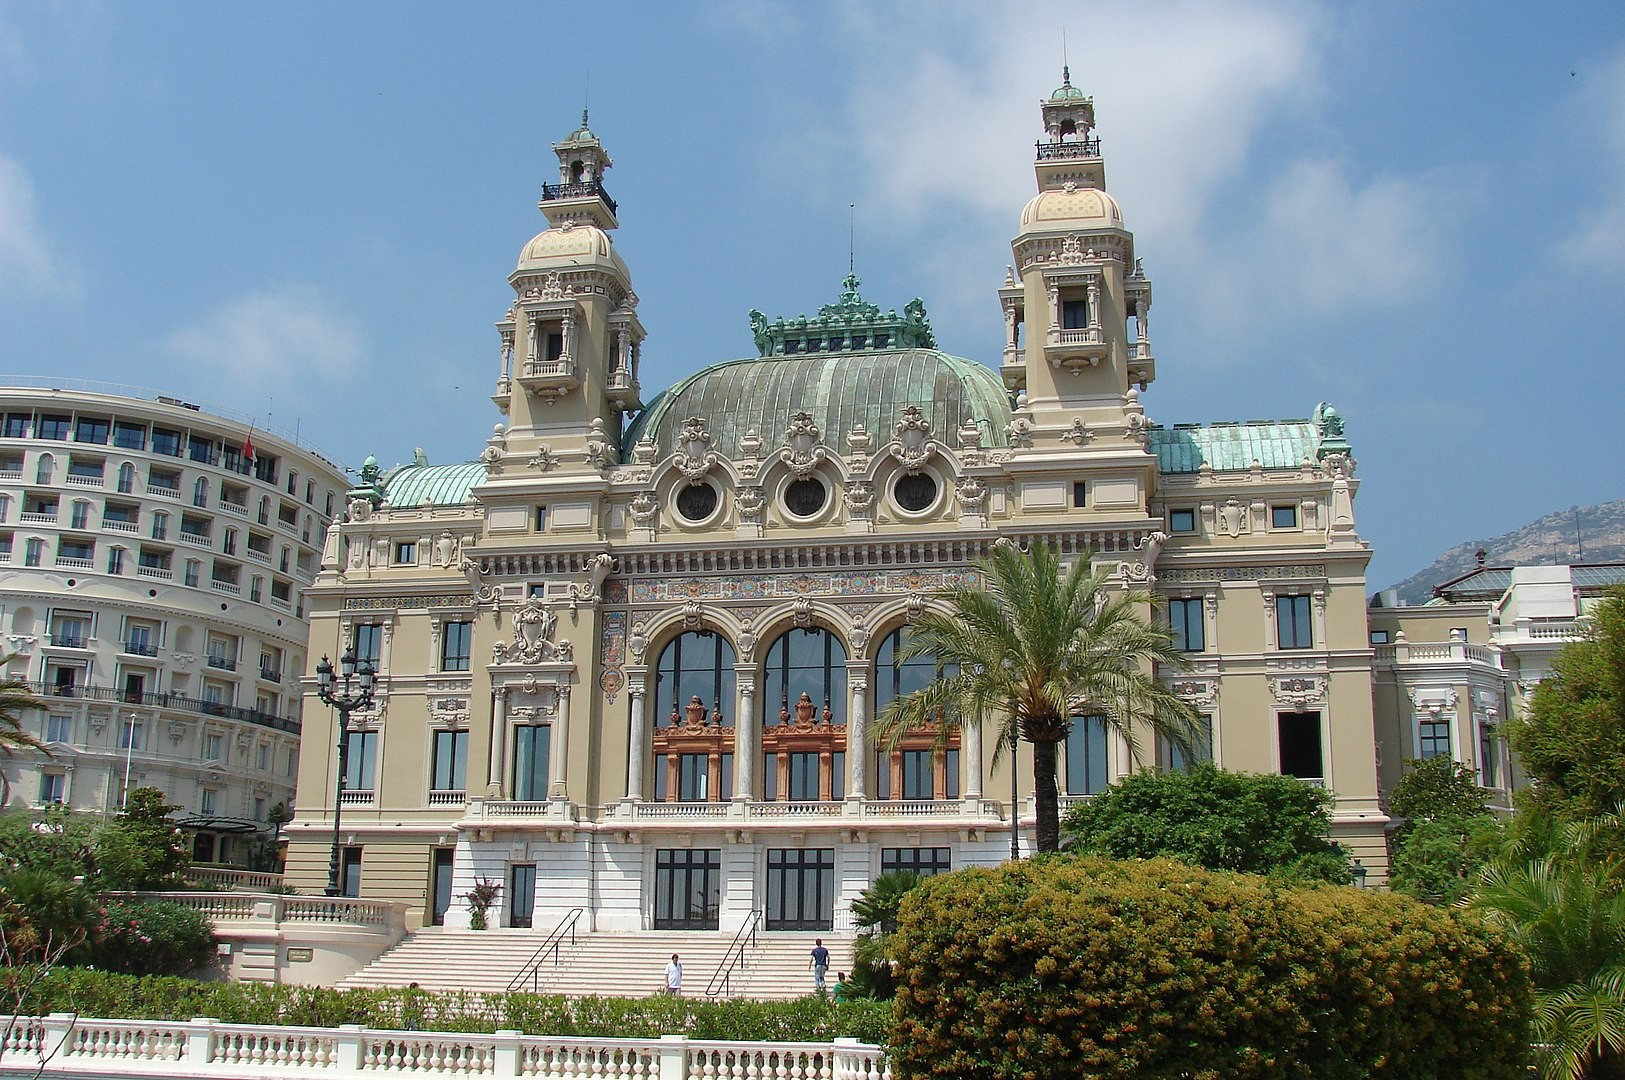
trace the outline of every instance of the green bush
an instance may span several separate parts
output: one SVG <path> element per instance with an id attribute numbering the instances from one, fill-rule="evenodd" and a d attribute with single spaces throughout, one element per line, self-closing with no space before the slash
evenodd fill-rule
<path id="1" fill-rule="evenodd" d="M 203 914 L 185 905 L 170 901 L 135 902 L 111 899 L 106 905 L 103 923 L 89 950 L 89 963 L 104 970 L 129 974 L 180 975 L 194 970 L 211 961 L 213 948 L 212 926 Z"/>
<path id="2" fill-rule="evenodd" d="M 889 1002 L 835 1002 L 814 996 L 788 1001 L 716 1000 L 660 996 L 638 999 L 419 991 L 411 1004 L 425 1030 L 489 1033 L 503 1027 L 533 1034 L 653 1038 L 666 1033 L 717 1040 L 826 1041 L 843 1036 L 870 1043 L 883 1043 L 890 1014 Z M 337 989 L 280 985 L 204 982 L 172 977 L 137 977 L 92 970 L 59 968 L 49 973 L 33 990 L 20 1011 L 33 1015 L 73 1009 L 86 1017 L 172 1019 L 211 1016 L 224 1022 L 328 1027 L 351 1022 L 377 1028 L 401 1028 L 408 1001 L 406 989 Z"/>
<path id="3" fill-rule="evenodd" d="M 1529 976 L 1516 952 L 1467 913 L 1432 908 L 1392 894 L 1333 886 L 1292 887 L 1254 876 L 1212 873 L 1170 860 L 1124 863 L 1101 860 L 1048 859 L 959 872 L 927 880 L 906 899 L 894 947 L 903 970 L 891 1038 L 895 1076 L 997 1080 L 1025 1077 L 1311 1078 L 1315 1080 L 1507 1080 L 1522 1076 L 1528 1055 Z"/>
<path id="4" fill-rule="evenodd" d="M 1483 869 L 1495 855 L 1503 838 L 1504 828 L 1495 817 L 1486 814 L 1478 817 L 1413 822 L 1401 841 L 1395 843 L 1390 868 L 1390 885 L 1394 890 L 1416 898 L 1452 905 L 1463 899 L 1477 886 Z"/>
<path id="5" fill-rule="evenodd" d="M 1159 773 L 1147 770 L 1123 777 L 1095 798 L 1072 806 L 1063 822 L 1069 852 L 1123 859 L 1173 858 L 1208 869 L 1279 875 L 1300 880 L 1345 883 L 1351 880 L 1351 860 L 1341 848 L 1326 838 L 1330 828 L 1331 794 L 1287 775 L 1242 773 L 1219 769 L 1209 763 L 1199 763 L 1187 770 Z"/>

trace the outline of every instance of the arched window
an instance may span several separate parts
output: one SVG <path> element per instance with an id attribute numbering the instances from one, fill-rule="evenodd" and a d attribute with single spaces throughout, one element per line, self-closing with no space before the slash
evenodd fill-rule
<path id="1" fill-rule="evenodd" d="M 703 631 L 685 633 L 674 639 L 663 650 L 658 664 L 655 700 L 662 710 L 656 719 L 656 727 L 672 725 L 671 712 L 680 713 L 696 695 L 709 711 L 721 711 L 723 726 L 733 726 L 732 710 L 735 699 L 735 655 L 731 644 L 720 634 Z"/>
<path id="2" fill-rule="evenodd" d="M 709 631 L 685 632 L 666 645 L 657 664 L 655 695 L 656 716 L 653 743 L 654 797 L 656 801 L 715 802 L 732 798 L 734 751 L 735 652 L 724 636 Z"/>
<path id="3" fill-rule="evenodd" d="M 258 505 L 257 519 L 259 524 L 264 525 L 269 525 L 270 509 L 271 503 L 268 495 L 262 495 Z"/>
<path id="4" fill-rule="evenodd" d="M 127 495 L 133 491 L 135 470 L 133 463 L 125 462 L 119 466 L 117 477 L 117 492 Z"/>
<path id="5" fill-rule="evenodd" d="M 207 477 L 198 477 L 195 482 L 193 500 L 194 506 L 201 507 L 208 507 L 209 483 Z"/>
<path id="6" fill-rule="evenodd" d="M 37 464 L 36 483 L 40 485 L 46 485 L 52 482 L 54 471 L 54 457 L 49 454 L 41 454 L 38 459 Z"/>
<path id="7" fill-rule="evenodd" d="M 769 799 L 801 801 L 842 799 L 845 792 L 845 726 L 847 718 L 846 651 L 837 637 L 823 629 L 793 629 L 776 639 L 766 653 L 763 689 L 763 760 L 764 796 Z"/>
<path id="8" fill-rule="evenodd" d="M 951 735 L 945 747 L 938 744 L 937 731 L 933 728 L 906 735 L 893 750 L 876 750 L 875 797 L 883 799 L 927 800 L 959 798 L 960 759 L 958 734 Z M 906 660 L 901 659 L 907 640 L 907 628 L 902 626 L 885 637 L 876 651 L 874 698 L 876 716 L 898 698 L 924 688 L 939 678 L 938 663 L 930 653 Z M 949 666 L 940 675 L 952 677 L 958 669 Z"/>

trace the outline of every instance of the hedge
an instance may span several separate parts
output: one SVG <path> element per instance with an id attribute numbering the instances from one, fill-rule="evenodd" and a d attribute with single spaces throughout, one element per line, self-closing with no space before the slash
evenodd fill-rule
<path id="1" fill-rule="evenodd" d="M 684 1034 L 697 1039 L 826 1042 L 844 1036 L 875 1044 L 884 1041 L 891 1004 L 866 1001 L 837 1003 L 815 996 L 785 1001 L 721 1000 L 660 996 L 636 999 L 411 990 L 411 1007 L 423 1029 L 463 1032 L 491 1032 L 503 1027 L 538 1035 L 655 1038 L 663 1034 Z M 180 1020 L 206 1015 L 228 1023 L 331 1027 L 348 1022 L 383 1029 L 402 1028 L 409 992 L 402 988 L 338 990 L 324 987 L 205 982 L 173 977 L 142 977 L 60 967 L 45 975 L 21 1009 L 32 1016 L 66 1010 L 93 1017 Z"/>
<path id="2" fill-rule="evenodd" d="M 1296 887 L 1248 875 L 1208 872 L 1169 859 L 1134 862 L 1058 858 L 963 871 L 930 879 L 905 900 L 895 946 L 902 973 L 890 1040 L 895 1076 L 1001 1080 L 1022 1077 L 1190 1077 L 1200 1080 L 1255 1078 L 1493 1080 L 1522 1077 L 1528 1056 L 1529 976 L 1511 947 L 1468 914 L 1437 909 L 1391 894 L 1330 885 Z"/>

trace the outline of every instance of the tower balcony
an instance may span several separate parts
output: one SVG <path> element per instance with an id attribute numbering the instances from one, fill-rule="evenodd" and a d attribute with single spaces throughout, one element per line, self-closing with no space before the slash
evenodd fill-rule
<path id="1" fill-rule="evenodd" d="M 1051 328 L 1044 346 L 1045 356 L 1052 368 L 1069 370 L 1076 373 L 1086 368 L 1096 367 L 1109 356 L 1111 347 L 1099 325 L 1074 328 Z"/>
<path id="2" fill-rule="evenodd" d="M 528 393 L 551 401 L 577 388 L 580 384 L 580 372 L 572 357 L 562 356 L 555 359 L 527 362 L 516 380 Z"/>
<path id="3" fill-rule="evenodd" d="M 640 396 L 640 387 L 636 380 L 625 369 L 618 369 L 609 374 L 606 384 L 606 396 L 612 406 L 622 411 L 636 411 L 644 408 Z"/>
<path id="4" fill-rule="evenodd" d="M 608 194 L 601 180 L 595 180 L 555 184 L 543 183 L 542 188 L 541 203 L 546 203 L 589 198 L 599 198 L 607 207 L 612 216 L 616 213 L 617 204 Z"/>
<path id="5" fill-rule="evenodd" d="M 1099 137 L 1089 137 L 1081 139 L 1057 142 L 1036 142 L 1036 156 L 1038 161 L 1060 161 L 1094 159 L 1101 157 L 1101 146 Z"/>

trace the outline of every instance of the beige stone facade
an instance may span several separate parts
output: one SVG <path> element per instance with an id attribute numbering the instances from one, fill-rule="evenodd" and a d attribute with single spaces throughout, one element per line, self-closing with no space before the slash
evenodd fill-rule
<path id="1" fill-rule="evenodd" d="M 850 927 L 849 902 L 884 868 L 938 869 L 1000 861 L 1009 851 L 1012 812 L 1031 832 L 1030 754 L 1018 753 L 1013 807 L 1010 762 L 969 725 L 943 751 L 922 738 L 884 755 L 869 745 L 870 717 L 928 673 L 895 662 L 901 634 L 941 585 L 974 579 L 973 560 L 999 538 L 1052 541 L 1162 595 L 1191 665 L 1161 674 L 1209 720 L 1212 756 L 1226 768 L 1296 774 L 1335 793 L 1336 834 L 1380 881 L 1385 868 L 1364 595 L 1368 549 L 1354 528 L 1355 466 L 1335 409 L 1270 424 L 1156 425 L 1141 398 L 1159 373 L 1147 330 L 1152 289 L 1106 181 L 1091 101 L 1067 82 L 1043 103 L 1034 197 L 1020 214 L 1010 270 L 991 276 L 1008 343 L 992 366 L 941 352 L 918 300 L 895 312 L 868 303 L 849 276 L 838 299 L 810 319 L 750 318 L 758 355 L 709 367 L 646 399 L 638 378 L 644 335 L 630 273 L 609 238 L 618 223 L 603 181 L 610 159 L 586 125 L 555 146 L 562 172 L 540 202 L 550 226 L 521 249 L 493 397 L 501 418 L 476 462 L 369 470 L 330 535 L 312 600 L 311 656 L 356 648 L 379 667 L 377 706 L 354 714 L 339 841 L 344 889 L 409 904 L 413 921 L 467 923 L 460 897 L 480 877 L 501 882 L 500 922 L 546 929 L 579 906 L 597 929 L 733 930 L 759 913 L 767 930 Z M 288 871 L 293 884 L 314 891 L 327 880 L 336 781 L 331 713 L 310 699 Z M 1142 739 L 1142 761 L 1081 719 L 1062 755 L 1065 798 L 1082 798 L 1136 766 L 1178 767 L 1172 751 Z"/>

